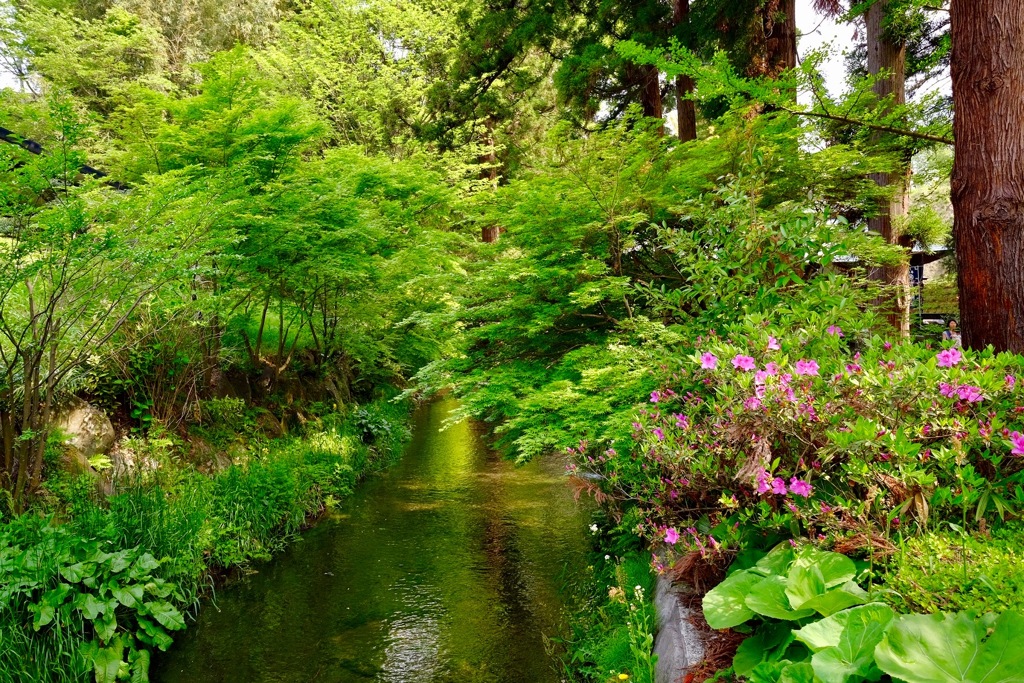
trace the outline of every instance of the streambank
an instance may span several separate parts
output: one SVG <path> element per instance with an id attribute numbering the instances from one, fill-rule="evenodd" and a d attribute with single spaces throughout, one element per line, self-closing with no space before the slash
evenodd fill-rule
<path id="1" fill-rule="evenodd" d="M 186 628 L 186 615 L 195 612 L 214 575 L 263 561 L 283 549 L 310 520 L 333 508 L 352 493 L 358 480 L 368 471 L 386 466 L 401 452 L 408 412 L 405 407 L 384 401 L 329 419 L 300 437 L 256 443 L 231 466 L 211 476 L 176 462 L 170 438 L 152 438 L 138 444 L 163 465 L 140 478 L 119 480 L 115 496 L 99 497 L 91 477 L 57 477 L 48 482 L 48 497 L 39 499 L 38 508 L 0 524 L 0 682 L 76 683 L 91 680 L 108 683 L 130 675 L 145 681 L 152 653 L 164 649 Z"/>

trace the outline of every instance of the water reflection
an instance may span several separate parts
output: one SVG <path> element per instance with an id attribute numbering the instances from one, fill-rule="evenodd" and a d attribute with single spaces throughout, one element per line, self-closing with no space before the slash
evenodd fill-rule
<path id="1" fill-rule="evenodd" d="M 424 407 L 417 413 L 413 441 L 403 461 L 386 475 L 365 484 L 335 518 L 308 532 L 290 551 L 238 585 L 221 592 L 217 607 L 206 606 L 199 620 L 161 661 L 157 682 L 261 682 L 504 683 L 552 683 L 559 680 L 544 652 L 542 634 L 554 632 L 560 617 L 562 580 L 581 571 L 586 556 L 586 522 L 559 474 L 560 464 L 546 460 L 519 469 L 486 450 L 466 422 L 439 433 L 442 421 L 455 404 L 447 400 Z"/>

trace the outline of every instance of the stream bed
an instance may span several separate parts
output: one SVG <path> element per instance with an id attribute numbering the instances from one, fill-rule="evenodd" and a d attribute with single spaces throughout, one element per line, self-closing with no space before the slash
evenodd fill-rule
<path id="1" fill-rule="evenodd" d="M 153 679 L 161 683 L 341 683 L 367 681 L 398 683 L 554 683 L 560 680 L 543 639 L 558 633 L 568 592 L 584 575 L 588 550 L 588 510 L 572 501 L 559 459 L 545 458 L 519 468 L 488 449 L 467 421 L 440 432 L 445 417 L 458 403 L 446 399 L 422 406 L 415 415 L 413 437 L 402 460 L 386 473 L 368 479 L 331 516 L 301 536 L 285 553 L 217 593 L 216 600 L 205 602 L 198 619 L 157 662 Z"/>

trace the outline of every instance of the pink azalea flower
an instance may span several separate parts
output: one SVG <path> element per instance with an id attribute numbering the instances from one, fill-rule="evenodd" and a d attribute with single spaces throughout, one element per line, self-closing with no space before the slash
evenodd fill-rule
<path id="1" fill-rule="evenodd" d="M 681 414 L 674 414 L 673 416 L 676 422 L 676 427 L 680 429 L 687 429 L 690 423 L 687 415 Z"/>
<path id="2" fill-rule="evenodd" d="M 659 441 L 663 441 L 665 437 L 661 428 L 655 428 L 651 430 L 656 437 Z"/>
<path id="3" fill-rule="evenodd" d="M 796 362 L 795 367 L 795 371 L 797 375 L 810 376 L 815 376 L 819 375 L 819 366 L 815 360 L 805 360 L 801 359 Z"/>
<path id="4" fill-rule="evenodd" d="M 1009 436 L 1013 445 L 1012 455 L 1024 456 L 1024 434 L 1015 431 Z"/>
<path id="5" fill-rule="evenodd" d="M 676 544 L 679 540 L 680 536 L 677 530 L 673 527 L 674 528 L 668 528 L 665 533 L 665 542 L 672 545 Z"/>
<path id="6" fill-rule="evenodd" d="M 892 348 L 892 344 L 888 341 L 883 344 L 883 348 L 887 351 L 891 350 Z"/>
<path id="7" fill-rule="evenodd" d="M 711 370 L 717 369 L 718 359 L 713 353 L 707 352 L 701 356 L 701 365 L 702 369 Z"/>
<path id="8" fill-rule="evenodd" d="M 962 354 L 959 349 L 952 348 L 943 351 L 937 354 L 938 366 L 940 367 L 951 368 L 958 364 L 962 359 Z"/>
<path id="9" fill-rule="evenodd" d="M 772 489 L 770 481 L 770 476 L 767 470 L 762 470 L 757 477 L 757 490 L 758 494 L 763 495 L 769 493 Z"/>
<path id="10" fill-rule="evenodd" d="M 662 395 L 659 391 L 653 391 L 650 396 L 650 403 L 658 403 L 661 399 Z"/>
<path id="11" fill-rule="evenodd" d="M 762 405 L 761 401 L 758 397 L 754 396 L 749 398 L 744 401 L 744 408 L 751 411 L 758 410 Z"/>
<path id="12" fill-rule="evenodd" d="M 976 403 L 983 400 L 981 388 L 968 385 L 964 385 L 957 389 L 957 393 L 960 399 L 969 403 Z"/>
<path id="13" fill-rule="evenodd" d="M 756 369 L 756 363 L 753 357 L 742 355 L 736 355 L 732 361 L 732 365 L 737 369 L 746 371 L 750 371 Z"/>
<path id="14" fill-rule="evenodd" d="M 846 364 L 846 371 L 851 374 L 861 373 L 862 369 L 860 365 L 854 363 L 852 364 Z"/>
<path id="15" fill-rule="evenodd" d="M 793 476 L 790 481 L 790 485 L 789 489 L 792 494 L 807 498 L 811 495 L 813 488 L 808 482 L 799 479 Z"/>
<path id="16" fill-rule="evenodd" d="M 1005 382 L 1009 390 L 1014 390 L 1016 382 L 1016 378 L 1013 374 L 1008 374 L 1005 378 Z"/>
<path id="17" fill-rule="evenodd" d="M 755 373 L 754 379 L 756 384 L 764 384 L 770 374 L 765 370 L 760 370 Z"/>
<path id="18" fill-rule="evenodd" d="M 827 333 L 834 336 L 840 337 L 844 336 L 842 329 L 838 326 L 834 325 L 830 325 L 827 329 Z"/>
<path id="19" fill-rule="evenodd" d="M 957 387 L 949 383 L 945 382 L 941 382 L 939 385 L 940 394 L 945 397 L 952 398 L 957 392 Z"/>
<path id="20" fill-rule="evenodd" d="M 767 349 L 775 351 L 780 350 L 781 348 L 777 339 L 773 336 L 769 336 L 768 341 Z"/>
<path id="21" fill-rule="evenodd" d="M 787 488 L 785 482 L 782 478 L 775 478 L 772 482 L 772 492 L 779 495 L 785 495 L 787 492 Z"/>
<path id="22" fill-rule="evenodd" d="M 777 363 L 773 362 L 769 362 L 765 367 L 765 371 L 768 375 L 772 376 L 776 376 L 779 371 L 779 367 Z"/>

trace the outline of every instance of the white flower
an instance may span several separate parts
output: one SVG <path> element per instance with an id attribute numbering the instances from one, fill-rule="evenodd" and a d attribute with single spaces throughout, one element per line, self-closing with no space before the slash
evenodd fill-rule
<path id="1" fill-rule="evenodd" d="M 610 555 L 605 554 L 604 558 L 606 561 L 611 559 Z"/>
<path id="2" fill-rule="evenodd" d="M 597 534 L 599 530 L 599 528 L 597 524 L 591 524 L 589 528 L 590 528 L 590 530 L 593 534 Z"/>

